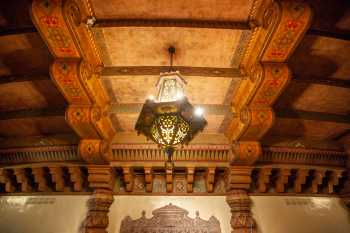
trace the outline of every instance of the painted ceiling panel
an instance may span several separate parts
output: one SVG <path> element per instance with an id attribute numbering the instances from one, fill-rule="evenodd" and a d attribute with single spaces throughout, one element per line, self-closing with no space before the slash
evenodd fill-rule
<path id="1" fill-rule="evenodd" d="M 231 67 L 232 60 L 238 60 L 233 56 L 241 56 L 235 52 L 238 48 L 245 45 L 245 41 L 240 43 L 240 37 L 246 38 L 242 30 L 218 29 L 188 28 L 166 27 L 108 27 L 110 28 L 96 29 L 95 33 L 99 47 L 102 49 L 103 60 L 106 66 L 165 66 L 169 65 L 169 55 L 167 50 L 169 46 L 174 46 L 176 50 L 174 58 L 174 66 L 211 67 Z"/>

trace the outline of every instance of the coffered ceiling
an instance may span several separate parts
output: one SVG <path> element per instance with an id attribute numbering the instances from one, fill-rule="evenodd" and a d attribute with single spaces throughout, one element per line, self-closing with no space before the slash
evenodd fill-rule
<path id="1" fill-rule="evenodd" d="M 186 95 L 192 104 L 204 107 L 208 126 L 193 142 L 193 144 L 227 144 L 228 140 L 223 134 L 231 118 L 237 117 L 235 111 L 230 106 L 230 101 L 244 77 L 238 67 L 252 34 L 248 22 L 254 1 L 213 1 L 209 0 L 189 1 L 137 1 L 111 0 L 107 5 L 105 1 L 91 0 L 91 6 L 97 20 L 91 29 L 104 64 L 101 79 L 112 102 L 110 108 L 111 118 L 117 131 L 113 143 L 120 144 L 147 143 L 142 136 L 137 136 L 133 128 L 144 100 L 151 94 L 155 95 L 159 73 L 168 71 L 169 61 L 167 50 L 170 45 L 176 48 L 174 63 L 175 69 L 180 71 L 187 82 Z M 262 140 L 265 145 L 286 145 L 312 147 L 322 147 L 321 145 L 336 145 L 339 150 L 349 140 L 350 122 L 350 79 L 350 65 L 348 57 L 350 53 L 350 9 L 347 0 L 337 2 L 309 0 L 314 10 L 314 19 L 311 27 L 288 62 L 294 77 L 274 106 L 276 118 L 272 128 Z M 30 1 L 24 0 L 16 0 L 5 4 L 1 3 L 0 27 L 0 134 L 2 147 L 49 144 L 75 144 L 77 136 L 65 121 L 66 101 L 50 78 L 49 67 L 53 60 L 46 45 L 32 23 L 29 15 Z"/>

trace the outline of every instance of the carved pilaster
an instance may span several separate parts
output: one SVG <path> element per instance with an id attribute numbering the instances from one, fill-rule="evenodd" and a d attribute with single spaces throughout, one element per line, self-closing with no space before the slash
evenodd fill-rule
<path id="1" fill-rule="evenodd" d="M 241 189 L 237 189 L 229 192 L 226 198 L 226 202 L 227 202 L 231 209 L 231 219 L 230 223 L 232 228 L 232 233 L 256 233 L 256 225 L 255 221 L 252 216 L 251 211 L 251 201 L 248 195 L 246 190 Z"/>
<path id="2" fill-rule="evenodd" d="M 88 211 L 87 216 L 83 224 L 84 233 L 107 233 L 106 229 L 109 223 L 108 215 L 109 209 L 112 204 L 114 199 L 112 190 L 113 186 L 114 176 L 112 168 L 108 166 L 88 166 L 88 176 L 89 186 L 95 190 L 88 202 Z"/>

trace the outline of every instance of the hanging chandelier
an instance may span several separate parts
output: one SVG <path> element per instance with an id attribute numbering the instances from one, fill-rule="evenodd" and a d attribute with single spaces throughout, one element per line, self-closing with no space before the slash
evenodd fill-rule
<path id="1" fill-rule="evenodd" d="M 173 57 L 175 50 L 174 46 L 168 49 L 170 56 L 170 68 L 169 72 L 161 73 L 157 86 L 158 94 L 156 100 L 152 95 L 147 99 L 144 104 L 135 126 L 135 130 L 140 134 L 143 134 L 148 139 L 150 139 L 163 148 L 168 158 L 168 162 L 170 162 L 176 146 L 180 144 L 188 144 L 195 136 L 199 132 L 203 130 L 207 123 L 203 116 L 203 109 L 199 108 L 194 108 L 189 102 L 185 95 L 184 90 L 186 82 L 179 72 L 172 69 Z"/>

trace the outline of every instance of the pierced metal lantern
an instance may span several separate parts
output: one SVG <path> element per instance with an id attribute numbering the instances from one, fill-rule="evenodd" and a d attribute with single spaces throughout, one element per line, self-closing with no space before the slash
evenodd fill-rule
<path id="1" fill-rule="evenodd" d="M 152 140 L 164 149 L 170 158 L 177 144 L 188 144 L 198 132 L 203 130 L 207 123 L 202 114 L 196 114 L 194 107 L 190 104 L 188 100 L 184 95 L 184 88 L 185 82 L 179 72 L 170 72 L 168 73 L 161 73 L 158 85 L 157 84 L 159 92 L 156 100 L 148 99 L 144 104 L 134 129 L 140 134 L 144 134 L 147 138 Z"/>

